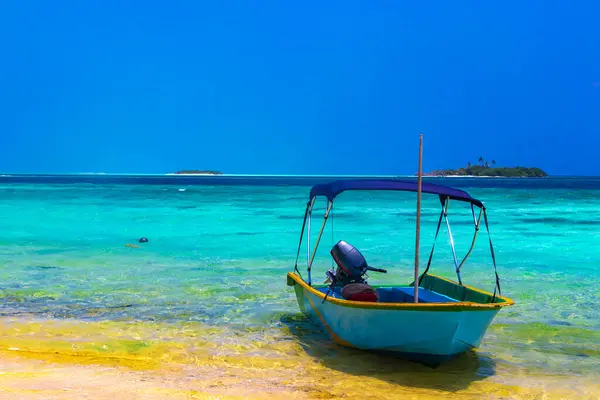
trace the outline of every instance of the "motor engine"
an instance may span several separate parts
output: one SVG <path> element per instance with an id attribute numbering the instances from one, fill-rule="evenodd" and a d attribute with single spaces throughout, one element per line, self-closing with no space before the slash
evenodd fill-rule
<path id="1" fill-rule="evenodd" d="M 346 300 L 374 302 L 378 301 L 378 295 L 375 289 L 369 286 L 365 278 L 367 277 L 367 271 L 372 271 L 386 273 L 387 270 L 369 267 L 363 255 L 355 247 L 344 241 L 340 240 L 332 249 L 330 252 L 338 267 L 334 273 L 333 269 L 327 272 L 328 281 L 331 283 L 330 290 L 332 290 L 336 287 L 341 288 L 341 295 Z"/>
<path id="2" fill-rule="evenodd" d="M 366 283 L 365 277 L 368 267 L 366 260 L 359 250 L 350 244 L 342 240 L 341 240 L 335 245 L 334 245 L 330 252 L 337 265 L 333 281 L 335 282 L 336 286 L 344 286 L 353 283 Z"/>

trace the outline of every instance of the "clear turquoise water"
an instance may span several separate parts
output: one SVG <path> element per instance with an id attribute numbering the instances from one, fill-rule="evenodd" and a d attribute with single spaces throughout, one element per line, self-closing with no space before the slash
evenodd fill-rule
<path id="1" fill-rule="evenodd" d="M 79 181 L 54 183 L 49 180 L 22 182 L 3 178 L 0 188 L 0 314 L 13 318 L 137 321 L 151 321 L 175 324 L 193 321 L 228 329 L 241 342 L 266 337 L 291 340 L 285 328 L 306 327 L 308 322 L 299 316 L 294 294 L 285 284 L 285 274 L 292 269 L 309 186 L 297 182 L 287 187 L 283 178 L 277 185 L 247 184 L 241 179 L 225 186 L 208 180 L 123 181 Z M 509 381 L 510 374 L 540 374 L 582 377 L 600 374 L 600 223 L 600 182 L 591 180 L 549 181 L 540 184 L 522 181 L 449 179 L 442 182 L 462 187 L 486 202 L 504 295 L 515 299 L 516 305 L 499 313 L 477 354 L 490 359 L 506 373 L 494 379 Z M 404 193 L 347 192 L 336 200 L 333 240 L 345 239 L 359 248 L 372 265 L 389 269 L 388 275 L 371 274 L 370 283 L 410 283 L 414 256 L 415 195 Z M 492 291 L 494 279 L 486 235 L 481 235 L 462 275 L 464 283 Z M 469 248 L 473 227 L 469 207 L 455 202 L 450 206 L 450 216 L 459 256 Z M 426 262 L 439 213 L 439 200 L 425 196 L 422 215 L 422 262 Z M 431 272 L 454 278 L 450 246 L 442 227 Z M 319 282 L 332 264 L 328 252 L 333 242 L 330 226 L 322 242 L 313 276 Z M 150 241 L 135 248 L 125 247 L 144 235 Z M 315 217 L 313 228 L 322 221 Z M 301 266 L 306 262 L 303 248 Z"/>

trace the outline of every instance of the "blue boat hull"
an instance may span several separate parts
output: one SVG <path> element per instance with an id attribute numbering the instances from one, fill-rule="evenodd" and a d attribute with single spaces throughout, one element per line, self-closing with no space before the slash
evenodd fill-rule
<path id="1" fill-rule="evenodd" d="M 307 288 L 305 283 L 295 282 L 294 287 L 300 310 L 313 320 L 321 324 L 335 341 L 344 346 L 370 351 L 394 354 L 402 358 L 414 360 L 429 364 L 438 364 L 460 353 L 479 346 L 485 332 L 500 308 L 496 307 L 474 307 L 470 309 L 464 306 L 448 307 L 394 308 L 359 306 L 343 300 L 326 298 L 319 292 L 311 288 Z"/>

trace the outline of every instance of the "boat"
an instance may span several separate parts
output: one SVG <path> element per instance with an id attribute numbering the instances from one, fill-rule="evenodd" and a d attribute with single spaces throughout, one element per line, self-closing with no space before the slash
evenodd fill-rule
<path id="1" fill-rule="evenodd" d="M 372 352 L 389 354 L 435 367 L 459 354 L 478 347 L 491 322 L 502 308 L 514 305 L 513 299 L 503 297 L 484 203 L 460 189 L 422 182 L 421 155 L 418 180 L 380 179 L 359 179 L 339 180 L 315 185 L 311 188 L 306 206 L 294 268 L 287 276 L 287 285 L 293 287 L 301 311 L 324 328 L 334 341 L 343 346 Z M 329 250 L 337 267 L 326 271 L 324 284 L 312 284 L 313 261 L 328 220 L 332 215 L 334 201 L 341 193 L 352 190 L 398 191 L 417 193 L 417 226 L 414 277 L 412 282 L 402 285 L 371 285 L 367 282 L 368 272 L 387 273 L 385 269 L 371 266 L 357 248 L 341 239 Z M 461 269 L 473 250 L 482 222 L 487 232 L 495 283 L 493 293 L 463 284 Z M 439 197 L 441 209 L 431 253 L 423 273 L 419 272 L 420 204 L 422 193 Z M 458 260 L 448 217 L 448 208 L 451 201 L 462 202 L 470 206 L 473 219 L 474 232 L 470 248 L 462 260 Z M 440 227 L 445 222 L 452 251 L 456 281 L 429 273 Z M 316 242 L 311 250 L 310 237 L 312 214 L 316 198 L 325 197 L 327 204 Z M 305 232 L 307 257 L 306 280 L 300 272 L 298 264 Z"/>

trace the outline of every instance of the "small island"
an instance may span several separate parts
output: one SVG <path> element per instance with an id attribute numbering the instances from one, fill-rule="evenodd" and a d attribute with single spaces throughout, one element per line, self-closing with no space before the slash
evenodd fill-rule
<path id="1" fill-rule="evenodd" d="M 473 164 L 469 161 L 465 167 L 456 169 L 436 170 L 422 174 L 425 176 L 435 176 L 439 177 L 456 176 L 462 176 L 467 177 L 471 176 L 476 177 L 548 177 L 547 173 L 541 169 L 536 167 L 523 167 L 519 166 L 513 167 L 500 167 L 496 166 L 496 161 L 492 159 L 491 163 L 483 159 L 483 157 L 479 157 L 478 162 Z"/>
<path id="2" fill-rule="evenodd" d="M 219 171 L 205 170 L 183 170 L 173 173 L 176 175 L 223 175 L 223 173 Z"/>

